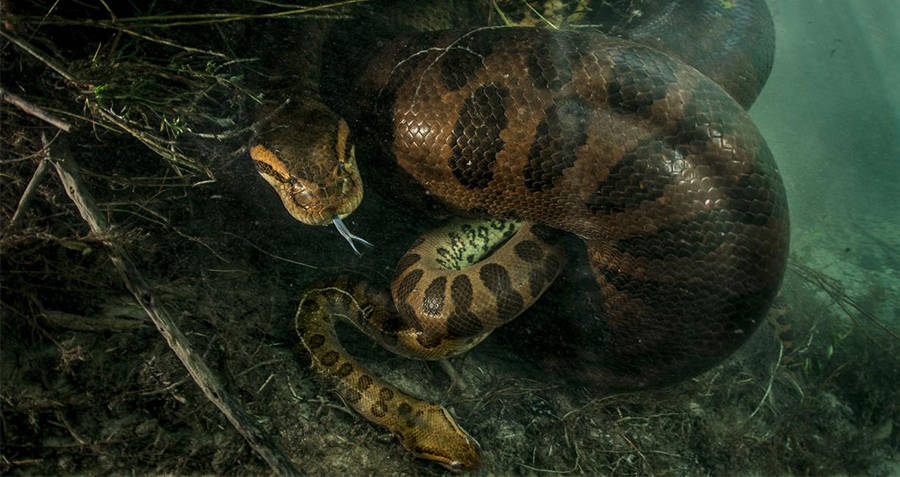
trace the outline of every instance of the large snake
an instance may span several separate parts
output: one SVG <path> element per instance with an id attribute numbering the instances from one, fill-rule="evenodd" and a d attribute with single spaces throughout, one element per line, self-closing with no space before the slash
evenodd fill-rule
<path id="1" fill-rule="evenodd" d="M 259 136 L 250 151 L 260 173 L 276 190 L 290 214 L 312 225 L 338 224 L 349 241 L 356 239 L 340 221 L 362 201 L 362 180 L 355 161 L 355 142 L 370 141 L 378 150 L 367 171 L 390 177 L 406 196 L 434 199 L 453 210 L 495 219 L 455 222 L 419 240 L 398 262 L 390 296 L 344 278 L 311 286 L 302 295 L 296 317 L 296 330 L 317 374 L 330 383 L 345 402 L 369 420 L 389 428 L 412 453 L 458 471 L 480 465 L 477 445 L 440 405 L 419 400 L 378 379 L 357 364 L 341 346 L 334 331 L 334 319 L 345 318 L 389 349 L 409 357 L 434 359 L 463 352 L 529 307 L 553 281 L 567 259 L 556 241 L 560 230 L 582 238 L 601 299 L 593 318 L 599 331 L 596 346 L 583 354 L 592 364 L 586 378 L 600 388 L 637 388 L 672 383 L 711 367 L 736 349 L 756 328 L 778 289 L 784 269 L 789 235 L 785 192 L 769 148 L 746 113 L 769 74 L 773 41 L 771 19 L 762 0 L 688 0 L 666 2 L 653 14 L 619 32 L 625 39 L 595 32 L 493 27 L 409 34 L 385 45 L 367 60 L 356 81 L 356 110 L 342 119 L 318 102 L 305 102 L 281 122 L 296 129 L 277 128 Z"/>

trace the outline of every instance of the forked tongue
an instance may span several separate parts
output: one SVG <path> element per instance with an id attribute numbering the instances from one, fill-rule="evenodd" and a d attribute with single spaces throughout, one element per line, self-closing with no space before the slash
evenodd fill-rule
<path id="1" fill-rule="evenodd" d="M 340 235 L 347 240 L 354 252 L 359 256 L 361 256 L 361 254 L 356 247 L 354 241 L 357 241 L 370 247 L 374 247 L 374 245 L 362 238 L 350 232 L 339 216 L 333 216 L 333 222 Z"/>

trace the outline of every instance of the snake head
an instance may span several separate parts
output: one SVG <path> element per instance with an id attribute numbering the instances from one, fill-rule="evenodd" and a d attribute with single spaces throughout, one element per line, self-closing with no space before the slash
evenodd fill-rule
<path id="1" fill-rule="evenodd" d="M 476 470 L 480 468 L 482 464 L 478 448 L 473 441 L 469 441 L 463 450 L 463 453 L 450 460 L 444 461 L 437 462 L 452 473 L 458 473 Z"/>
<path id="2" fill-rule="evenodd" d="M 350 130 L 346 122 L 320 103 L 309 101 L 285 109 L 265 124 L 265 131 L 255 136 L 250 148 L 250 154 L 260 175 L 272 186 L 288 211 L 296 219 L 308 225 L 330 225 L 335 217 L 343 218 L 352 213 L 362 200 L 363 192 L 362 183 L 355 159 L 355 148 L 350 139 Z"/>
<path id="3" fill-rule="evenodd" d="M 446 409 L 438 405 L 431 405 L 417 420 L 423 421 L 413 426 L 413 428 L 399 436 L 401 443 L 417 457 L 432 461 L 442 466 L 453 473 L 475 470 L 481 467 L 482 463 L 477 442 L 460 427 Z"/>

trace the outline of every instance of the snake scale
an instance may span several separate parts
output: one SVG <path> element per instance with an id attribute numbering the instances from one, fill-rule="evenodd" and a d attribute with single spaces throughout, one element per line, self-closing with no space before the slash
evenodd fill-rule
<path id="1" fill-rule="evenodd" d="M 296 317 L 297 332 L 317 374 L 333 386 L 344 401 L 366 418 L 390 429 L 410 452 L 458 471 L 480 466 L 478 446 L 441 405 L 416 399 L 366 372 L 341 346 L 334 331 L 334 319 L 346 319 L 387 348 L 411 358 L 434 359 L 464 352 L 524 311 L 545 291 L 568 261 L 558 242 L 561 232 L 581 238 L 585 248 L 589 264 L 601 300 L 590 319 L 597 321 L 597 344 L 581 354 L 592 365 L 583 377 L 600 389 L 632 389 L 673 383 L 711 367 L 736 349 L 758 325 L 780 286 L 790 236 L 785 191 L 769 148 L 746 113 L 768 76 L 774 42 L 769 13 L 762 1 L 675 0 L 614 35 L 596 32 L 486 26 L 400 35 L 367 57 L 353 82 L 353 108 L 337 114 L 317 101 L 305 102 L 282 122 L 294 126 L 259 134 L 250 150 L 259 172 L 275 188 L 289 212 L 303 222 L 319 226 L 334 222 L 350 241 L 357 239 L 340 222 L 362 201 L 362 177 L 355 161 L 357 142 L 369 141 L 379 153 L 367 158 L 366 172 L 387 176 L 409 196 L 437 202 L 456 212 L 492 219 L 457 221 L 422 238 L 399 260 L 389 296 L 363 283 L 339 279 L 311 286 L 302 295 Z"/>

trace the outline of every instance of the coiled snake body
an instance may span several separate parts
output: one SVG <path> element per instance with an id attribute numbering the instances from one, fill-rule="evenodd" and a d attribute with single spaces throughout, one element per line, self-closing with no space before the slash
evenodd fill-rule
<path id="1" fill-rule="evenodd" d="M 766 78 L 749 74 L 750 94 L 732 85 L 731 95 L 697 69 L 653 47 L 596 33 L 522 28 L 485 28 L 417 34 L 386 45 L 370 62 L 358 81 L 360 111 L 348 128 L 376 141 L 383 153 L 373 170 L 390 166 L 414 188 L 457 210 L 501 219 L 455 223 L 418 242 L 398 263 L 390 299 L 361 285 L 342 282 L 314 286 L 303 294 L 296 320 L 299 335 L 317 373 L 334 383 L 343 400 L 369 419 L 390 428 L 410 451 L 456 470 L 475 467 L 480 463 L 476 445 L 440 405 L 420 401 L 367 374 L 339 345 L 331 321 L 341 315 L 393 351 L 409 356 L 432 359 L 468 350 L 498 326 L 518 316 L 549 286 L 566 260 L 555 239 L 557 229 L 582 238 L 602 301 L 596 314 L 602 330 L 601 344 L 585 353 L 593 365 L 588 378 L 600 388 L 636 388 L 671 383 L 708 368 L 735 350 L 757 326 L 780 285 L 788 242 L 788 216 L 783 185 L 768 147 L 736 98 L 749 107 Z M 336 206 L 315 205 L 310 190 L 352 190 L 359 181 L 347 124 L 334 118 L 332 165 L 320 167 L 336 186 L 299 177 L 285 152 L 297 145 L 278 136 L 261 137 L 252 152 L 261 173 L 279 191 L 286 206 L 297 218 L 314 210 L 316 225 L 349 212 Z"/>

